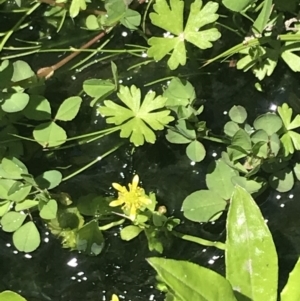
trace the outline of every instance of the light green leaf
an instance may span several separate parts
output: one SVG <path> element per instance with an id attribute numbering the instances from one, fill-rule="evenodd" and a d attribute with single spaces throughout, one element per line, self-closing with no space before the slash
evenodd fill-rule
<path id="1" fill-rule="evenodd" d="M 276 155 L 278 154 L 281 147 L 281 142 L 279 138 L 278 134 L 274 133 L 275 134 L 271 135 L 270 139 L 269 144 L 271 151 L 274 156 L 278 156 Z"/>
<path id="2" fill-rule="evenodd" d="M 81 97 L 75 96 L 65 99 L 64 101 L 60 106 L 57 113 L 54 120 L 69 121 L 73 119 L 74 119 L 78 112 L 79 111 L 82 100 Z"/>
<path id="3" fill-rule="evenodd" d="M 22 81 L 30 78 L 35 76 L 35 74 L 34 72 L 29 65 L 24 61 L 18 60 L 14 62 L 13 65 L 14 70 L 13 75 L 11 80 L 14 82 Z"/>
<path id="4" fill-rule="evenodd" d="M 0 295 L 0 301 L 28 301 L 20 295 L 14 292 L 6 290 L 6 291 L 1 292 Z"/>
<path id="5" fill-rule="evenodd" d="M 137 226 L 132 225 L 128 225 L 130 226 L 127 226 L 120 231 L 120 235 L 122 240 L 129 241 L 133 239 L 139 235 L 143 230 L 143 229 Z"/>
<path id="6" fill-rule="evenodd" d="M 260 300 L 277 301 L 278 266 L 277 255 L 274 243 L 271 234 L 261 213 L 255 202 L 247 191 L 237 185 L 231 199 L 227 220 L 227 232 L 225 256 L 226 268 L 226 277 L 234 288 L 245 298 L 251 300 Z"/>
<path id="7" fill-rule="evenodd" d="M 227 204 L 223 198 L 220 195 L 213 191 L 207 190 L 200 190 L 194 192 L 186 197 L 183 202 L 182 209 L 185 217 L 190 220 L 197 222 L 206 222 L 216 220 L 222 213 L 225 209 Z"/>
<path id="8" fill-rule="evenodd" d="M 288 281 L 284 288 L 283 289 L 280 295 L 280 300 L 283 301 L 296 301 L 300 300 L 300 288 L 299 284 L 300 274 L 300 259 L 298 259 L 298 260 L 292 271 L 289 275 Z"/>
<path id="9" fill-rule="evenodd" d="M 245 130 L 241 129 L 239 129 L 235 134 L 232 139 L 231 145 L 240 147 L 241 148 L 246 151 L 250 151 L 252 149 L 252 145 L 251 140 L 249 134 L 247 134 Z"/>
<path id="10" fill-rule="evenodd" d="M 232 178 L 232 182 L 235 186 L 238 185 L 245 189 L 245 190 L 251 194 L 257 192 L 262 188 L 263 184 L 262 182 L 257 182 L 253 180 L 250 180 L 247 178 L 239 176 L 237 176 Z"/>
<path id="11" fill-rule="evenodd" d="M 240 129 L 239 125 L 236 122 L 230 121 L 226 123 L 224 127 L 224 132 L 227 136 L 232 137 L 234 136 L 236 132 Z"/>
<path id="12" fill-rule="evenodd" d="M 44 190 L 45 189 L 49 190 L 54 188 L 58 186 L 61 183 L 62 179 L 62 173 L 56 170 L 48 170 L 50 171 L 46 171 L 42 174 L 38 176 L 35 180 L 38 185 L 40 189 Z"/>
<path id="13" fill-rule="evenodd" d="M 290 126 L 293 110 L 292 112 L 292 108 L 289 107 L 287 103 L 285 103 L 281 106 L 278 106 L 277 110 L 279 115 L 281 118 L 286 129 L 288 129 L 288 127 Z"/>
<path id="14" fill-rule="evenodd" d="M 210 171 L 211 172 L 206 175 L 206 184 L 208 188 L 216 193 L 222 198 L 228 201 L 231 197 L 232 193 L 234 189 L 234 185 L 232 183 L 232 177 L 237 176 L 238 172 L 234 170 L 230 167 L 222 160 L 218 160 L 215 164 L 216 164 L 214 169 Z"/>
<path id="15" fill-rule="evenodd" d="M 236 123 L 241 124 L 245 122 L 247 117 L 247 113 L 244 107 L 239 105 L 237 106 L 234 105 L 230 110 L 229 112 L 229 116 L 232 121 Z"/>
<path id="16" fill-rule="evenodd" d="M 258 16 L 253 24 L 252 29 L 254 33 L 259 34 L 263 33 L 264 30 L 269 20 L 271 12 L 272 12 L 273 6 L 272 0 L 264 0 L 264 3 L 262 8 Z"/>
<path id="17" fill-rule="evenodd" d="M 191 140 L 187 138 L 183 135 L 182 134 L 170 129 L 167 130 L 166 138 L 170 143 L 179 144 L 186 144 L 191 142 Z"/>
<path id="18" fill-rule="evenodd" d="M 86 19 L 86 23 L 85 21 L 86 27 L 90 30 L 95 30 L 100 28 L 97 17 L 96 16 L 91 14 L 92 15 L 89 15 Z"/>
<path id="19" fill-rule="evenodd" d="M 290 68 L 292 71 L 296 72 L 300 72 L 300 57 L 292 52 L 287 50 L 285 50 L 285 51 L 281 53 L 281 57 Z"/>
<path id="20" fill-rule="evenodd" d="M 254 154 L 259 157 L 262 158 L 267 158 L 268 156 L 268 146 L 269 138 L 267 133 L 263 130 L 257 130 L 251 135 L 251 139 L 254 144 L 253 149 Z"/>
<path id="21" fill-rule="evenodd" d="M 294 148 L 292 140 L 289 134 L 290 133 L 285 133 L 280 139 L 284 149 L 284 154 L 286 158 L 289 154 L 293 154 L 294 152 Z"/>
<path id="22" fill-rule="evenodd" d="M 15 206 L 15 210 L 17 211 L 21 211 L 32 208 L 38 205 L 39 203 L 38 201 L 34 200 L 26 199 L 28 200 L 25 200 L 16 204 Z"/>
<path id="23" fill-rule="evenodd" d="M 280 118 L 276 115 L 271 113 L 266 113 L 256 118 L 253 124 L 255 129 L 257 130 L 261 129 L 263 130 L 270 136 L 278 131 L 282 126 L 282 122 Z"/>
<path id="24" fill-rule="evenodd" d="M 21 182 L 16 181 L 8 179 L 0 179 L 0 199 L 9 200 L 17 202 L 23 201 L 31 191 L 31 185 L 21 183 Z M 18 189 L 14 192 L 10 194 L 11 190 L 15 187 Z"/>
<path id="25" fill-rule="evenodd" d="M 284 169 L 279 171 L 270 176 L 269 181 L 270 186 L 280 192 L 286 192 L 290 190 L 291 190 L 294 185 L 294 178 L 292 170 L 288 168 L 286 168 Z"/>
<path id="26" fill-rule="evenodd" d="M 26 214 L 22 214 L 17 212 L 12 211 L 7 213 L 1 218 L 1 223 L 3 231 L 8 232 L 13 232 L 20 228 L 27 216 Z"/>
<path id="27" fill-rule="evenodd" d="M 296 150 L 300 150 L 300 134 L 294 131 L 288 131 L 288 134 L 292 140 L 294 146 Z"/>
<path id="28" fill-rule="evenodd" d="M 145 140 L 150 143 L 154 143 L 156 139 L 153 130 L 162 130 L 166 124 L 174 120 L 173 116 L 169 116 L 170 112 L 169 110 L 165 110 L 157 112 L 151 112 L 163 108 L 167 99 L 161 96 L 155 97 L 155 92 L 151 92 L 147 93 L 141 106 L 141 92 L 136 86 L 132 85 L 130 89 L 128 87 L 120 86 L 120 92 L 117 94 L 120 99 L 128 108 L 119 105 L 109 100 L 104 101 L 104 106 L 99 108 L 99 112 L 107 117 L 106 122 L 110 124 L 120 125 L 121 130 L 120 137 L 125 138 L 130 137 L 130 141 L 136 146 L 143 145 Z"/>
<path id="29" fill-rule="evenodd" d="M 40 217 L 43 219 L 50 220 L 56 218 L 57 211 L 58 207 L 56 200 L 52 199 L 51 198 L 48 202 L 40 201 L 39 208 L 40 206 Z"/>
<path id="30" fill-rule="evenodd" d="M 8 212 L 11 206 L 11 203 L 8 199 L 7 201 L 3 201 L 3 203 L 1 200 L 0 207 L 0 217 L 1 217 Z"/>
<path id="31" fill-rule="evenodd" d="M 148 52 L 148 56 L 153 58 L 158 61 L 165 57 L 171 50 L 172 52 L 168 61 L 168 65 L 172 71 L 177 68 L 179 64 L 184 65 L 186 62 L 186 55 L 185 40 L 202 49 L 204 49 L 212 47 L 212 42 L 220 38 L 220 33 L 216 28 L 212 28 L 201 30 L 200 29 L 204 26 L 214 22 L 219 18 L 216 12 L 218 8 L 218 4 L 210 1 L 202 7 L 202 0 L 195 0 L 190 7 L 190 13 L 184 30 L 183 27 L 183 19 L 184 1 L 178 0 L 170 0 L 170 7 L 166 0 L 157 0 L 153 6 L 155 12 L 150 14 L 150 18 L 153 24 L 164 29 L 170 33 L 169 36 L 162 38 L 153 37 L 148 40 L 149 45 L 151 46 Z"/>
<path id="32" fill-rule="evenodd" d="M 13 242 L 15 246 L 19 251 L 24 252 L 31 252 L 35 250 L 39 247 L 41 241 L 40 236 L 40 234 L 37 229 L 35 225 L 32 221 L 30 221 L 20 227 L 13 235 Z"/>
<path id="33" fill-rule="evenodd" d="M 293 170 L 296 177 L 300 182 L 300 163 L 296 163 L 294 166 Z"/>
<path id="34" fill-rule="evenodd" d="M 6 98 L 5 96 L 4 102 L 1 105 L 2 110 L 8 113 L 13 113 L 21 111 L 26 107 L 29 101 L 29 95 L 25 93 L 12 93 L 14 94 L 9 93 L 5 93 Z"/>
<path id="35" fill-rule="evenodd" d="M 47 120 L 51 119 L 51 109 L 49 101 L 44 97 L 40 95 L 30 95 L 29 103 L 23 111 L 23 115 L 24 114 L 26 118 L 34 120 Z"/>
<path id="36" fill-rule="evenodd" d="M 252 3 L 255 1 L 253 0 L 237 0 L 239 1 L 233 0 L 223 0 L 222 2 L 225 7 L 231 10 L 236 12 L 240 12 L 244 10 L 246 8 Z"/>
<path id="37" fill-rule="evenodd" d="M 18 159 L 14 157 L 4 157 L 2 160 L 0 168 L 0 176 L 4 178 L 11 179 L 23 179 L 22 174 L 24 174 L 28 173 L 27 167 Z"/>
<path id="38" fill-rule="evenodd" d="M 201 162 L 205 157 L 206 155 L 206 151 L 202 143 L 196 140 L 194 140 L 188 145 L 186 149 L 186 153 L 188 157 L 191 161 L 197 162 Z"/>
<path id="39" fill-rule="evenodd" d="M 217 273 L 211 270 L 187 261 L 180 261 L 169 259 L 152 257 L 146 260 L 155 269 L 158 274 L 160 281 L 166 284 L 168 291 L 171 291 L 177 299 L 171 299 L 174 301 L 186 301 L 190 300 L 197 301 L 218 301 L 216 300 L 236 301 L 231 285 L 226 279 Z"/>
<path id="40" fill-rule="evenodd" d="M 52 121 L 48 121 L 50 122 L 43 123 L 36 126 L 33 132 L 33 136 L 36 141 L 45 148 L 48 147 L 54 147 L 62 144 L 66 142 L 67 136 L 65 130 L 54 122 Z"/>
<path id="41" fill-rule="evenodd" d="M 99 230 L 98 223 L 96 220 L 92 220 L 92 221 L 86 224 L 81 228 L 78 230 L 77 241 L 77 249 L 89 255 L 95 256 L 100 254 L 104 246 L 104 238 L 101 231 Z"/>
<path id="42" fill-rule="evenodd" d="M 137 29 L 141 22 L 141 16 L 139 12 L 129 9 L 127 9 L 124 14 L 122 19 L 120 20 L 121 24 L 128 28 L 128 29 L 133 30 Z"/>
<path id="43" fill-rule="evenodd" d="M 72 1 L 69 9 L 69 13 L 71 18 L 74 18 L 79 14 L 80 10 L 86 10 L 87 5 L 85 0 L 70 0 Z"/>

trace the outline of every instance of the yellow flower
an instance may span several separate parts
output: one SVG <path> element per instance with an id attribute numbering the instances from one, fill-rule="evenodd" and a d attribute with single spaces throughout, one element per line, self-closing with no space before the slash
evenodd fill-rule
<path id="1" fill-rule="evenodd" d="M 151 200 L 145 193 L 144 189 L 138 186 L 139 180 L 139 176 L 135 175 L 133 178 L 132 183 L 127 186 L 129 186 L 129 190 L 124 186 L 114 183 L 112 185 L 118 192 L 118 199 L 111 202 L 109 205 L 113 207 L 123 205 L 122 208 L 125 214 L 129 215 L 129 218 L 133 221 L 135 220 L 138 210 L 142 209 L 147 205 L 151 204 Z"/>
<path id="2" fill-rule="evenodd" d="M 113 294 L 112 297 L 111 301 L 119 301 L 119 299 L 117 295 Z"/>

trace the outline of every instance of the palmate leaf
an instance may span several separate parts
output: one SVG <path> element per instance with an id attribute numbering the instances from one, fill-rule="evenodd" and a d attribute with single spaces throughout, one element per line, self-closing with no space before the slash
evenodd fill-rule
<path id="1" fill-rule="evenodd" d="M 120 125 L 121 129 L 120 137 L 125 138 L 130 137 L 130 141 L 136 146 L 143 145 L 145 140 L 150 143 L 154 143 L 156 139 L 155 133 L 152 130 L 163 130 L 164 126 L 175 119 L 171 116 L 169 116 L 170 112 L 169 110 L 164 110 L 157 112 L 153 112 L 153 111 L 164 108 L 167 98 L 160 96 L 155 97 L 155 92 L 148 92 L 142 104 L 141 103 L 141 93 L 140 89 L 133 85 L 130 87 L 120 86 L 118 97 L 127 107 L 119 105 L 109 100 L 104 101 L 104 106 L 98 109 L 100 113 L 107 117 L 106 122 L 110 124 Z"/>
<path id="2" fill-rule="evenodd" d="M 172 50 L 171 58 L 168 61 L 168 66 L 173 70 L 177 68 L 179 64 L 184 65 L 186 62 L 186 55 L 185 40 L 202 49 L 206 49 L 212 47 L 212 42 L 220 38 L 221 35 L 216 28 L 212 28 L 198 31 L 199 29 L 208 24 L 215 22 L 220 17 L 216 13 L 218 7 L 217 3 L 209 1 L 206 5 L 202 7 L 202 0 L 195 0 L 190 7 L 190 13 L 184 30 L 183 27 L 183 19 L 184 1 L 180 0 L 170 0 L 170 7 L 166 0 L 157 0 L 153 7 L 155 12 L 150 14 L 150 18 L 153 24 L 164 29 L 170 33 L 173 34 L 163 38 L 154 37 L 148 40 L 149 45 L 151 46 L 148 52 L 148 56 L 152 57 L 156 60 L 160 60 Z"/>

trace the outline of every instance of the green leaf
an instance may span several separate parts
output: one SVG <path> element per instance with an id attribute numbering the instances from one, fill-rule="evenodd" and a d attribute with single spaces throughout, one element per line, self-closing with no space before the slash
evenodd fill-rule
<path id="1" fill-rule="evenodd" d="M 14 157 L 4 157 L 2 160 L 2 162 L 0 168 L 0 176 L 4 178 L 11 179 L 23 179 L 22 174 L 27 173 L 28 173 L 27 167 L 18 159 Z"/>
<path id="2" fill-rule="evenodd" d="M 34 72 L 29 65 L 24 61 L 18 60 L 13 63 L 13 65 L 14 71 L 11 80 L 14 82 L 22 81 L 30 78 L 35 76 L 35 74 Z"/>
<path id="3" fill-rule="evenodd" d="M 196 97 L 195 90 L 193 86 L 192 86 L 190 82 L 181 80 L 181 79 L 176 77 L 171 80 L 166 90 L 164 91 L 163 96 L 168 98 L 167 102 L 166 103 L 166 107 L 173 107 L 184 106 L 184 107 L 192 103 Z"/>
<path id="4" fill-rule="evenodd" d="M 273 7 L 273 0 L 264 0 L 263 6 L 258 16 L 253 24 L 252 29 L 254 33 L 259 34 L 263 33 L 264 30 L 269 20 Z"/>
<path id="5" fill-rule="evenodd" d="M 226 268 L 226 277 L 232 285 L 245 300 L 260 300 L 277 301 L 278 266 L 277 257 L 275 246 L 271 234 L 261 213 L 255 202 L 247 191 L 237 185 L 231 199 L 227 220 L 227 232 L 225 256 Z"/>
<path id="6" fill-rule="evenodd" d="M 271 113 L 266 113 L 256 118 L 253 124 L 255 129 L 257 130 L 261 129 L 263 130 L 270 136 L 275 133 L 279 131 L 282 126 L 282 122 L 280 118 L 276 115 Z"/>
<path id="7" fill-rule="evenodd" d="M 232 137 L 234 136 L 236 132 L 240 129 L 239 125 L 236 122 L 230 121 L 226 123 L 224 127 L 224 132 L 227 136 Z"/>
<path id="8" fill-rule="evenodd" d="M 85 0 L 70 0 L 72 1 L 69 9 L 69 13 L 71 18 L 74 18 L 79 14 L 80 10 L 86 10 L 87 5 Z"/>
<path id="9" fill-rule="evenodd" d="M 79 111 L 82 100 L 81 97 L 75 96 L 65 99 L 64 101 L 60 106 L 57 113 L 54 120 L 69 121 L 73 119 L 74 119 L 78 112 Z"/>
<path id="10" fill-rule="evenodd" d="M 161 254 L 163 253 L 163 245 L 161 239 L 160 239 L 158 230 L 154 227 L 149 227 L 144 229 L 144 232 L 146 236 L 148 243 L 148 247 L 150 251 L 155 251 Z"/>
<path id="11" fill-rule="evenodd" d="M 228 201 L 231 197 L 232 193 L 234 189 L 234 185 L 232 183 L 232 177 L 237 176 L 238 172 L 234 170 L 230 167 L 222 160 L 218 160 L 215 164 L 216 164 L 214 169 L 210 171 L 211 172 L 206 175 L 206 184 L 208 188 L 216 193 L 222 198 Z"/>
<path id="12" fill-rule="evenodd" d="M 278 134 L 274 133 L 275 134 L 271 135 L 269 143 L 271 151 L 273 155 L 273 156 L 277 156 L 277 154 L 278 154 L 281 147 L 281 142 L 279 138 Z"/>
<path id="13" fill-rule="evenodd" d="M 30 221 L 20 227 L 13 235 L 13 242 L 15 246 L 19 251 L 29 253 L 27 252 L 31 252 L 35 250 L 39 247 L 41 241 L 40 236 L 40 234 L 37 229 L 35 225 L 32 221 Z"/>
<path id="14" fill-rule="evenodd" d="M 0 179 L 0 199 L 9 200 L 17 202 L 23 201 L 31 191 L 31 185 L 21 183 L 21 182 L 16 181 L 8 179 Z M 17 191 L 13 193 L 10 193 L 10 190 L 17 185 Z"/>
<path id="15" fill-rule="evenodd" d="M 14 292 L 6 290 L 6 291 L 1 292 L 0 295 L 0 301 L 28 301 L 20 295 Z"/>
<path id="16" fill-rule="evenodd" d="M 245 189 L 245 190 L 251 194 L 257 192 L 262 188 L 263 184 L 264 183 L 253 181 L 255 180 L 250 180 L 244 177 L 238 176 L 232 178 L 232 182 L 235 186 L 238 185 Z"/>
<path id="17" fill-rule="evenodd" d="M 196 140 L 194 140 L 188 145 L 186 149 L 186 153 L 188 157 L 191 161 L 197 162 L 201 162 L 205 157 L 206 155 L 206 151 L 202 143 Z"/>
<path id="18" fill-rule="evenodd" d="M 136 146 L 143 145 L 145 140 L 150 143 L 154 143 L 156 139 L 154 132 L 151 130 L 162 130 L 166 124 L 174 120 L 173 116 L 169 116 L 170 112 L 169 110 L 165 110 L 157 112 L 151 112 L 163 108 L 167 99 L 161 96 L 155 97 L 155 92 L 148 92 L 145 97 L 145 98 L 141 106 L 141 91 L 136 86 L 132 85 L 130 89 L 128 87 L 120 86 L 120 90 L 118 96 L 120 99 L 128 108 L 119 105 L 109 100 L 104 101 L 104 106 L 99 108 L 99 112 L 107 117 L 106 122 L 110 124 L 120 125 L 121 129 L 120 137 L 125 138 L 130 137 L 130 141 Z"/>
<path id="19" fill-rule="evenodd" d="M 36 126 L 33 132 L 33 136 L 36 141 L 45 148 L 48 147 L 54 147 L 62 144 L 66 142 L 67 136 L 65 130 L 54 122 L 52 121 L 48 121 L 50 122 L 43 123 Z"/>
<path id="20" fill-rule="evenodd" d="M 294 178 L 292 170 L 288 168 L 286 168 L 284 169 L 279 171 L 270 176 L 269 181 L 270 186 L 280 192 L 286 192 L 290 190 L 291 190 L 294 185 Z"/>
<path id="21" fill-rule="evenodd" d="M 21 211 L 29 209 L 34 207 L 38 205 L 39 203 L 38 201 L 34 200 L 26 199 L 28 200 L 25 200 L 16 204 L 15 206 L 15 210 L 17 211 Z"/>
<path id="22" fill-rule="evenodd" d="M 186 144 L 191 142 L 191 139 L 186 138 L 184 135 L 176 131 L 169 129 L 167 131 L 166 138 L 170 143 L 179 144 Z"/>
<path id="23" fill-rule="evenodd" d="M 300 260 L 299 258 L 292 272 L 289 275 L 288 281 L 284 288 L 283 289 L 280 295 L 280 300 L 283 301 L 296 301 L 300 300 L 300 289 L 299 285 L 300 273 Z"/>
<path id="24" fill-rule="evenodd" d="M 288 132 L 284 134 L 280 139 L 280 140 L 282 144 L 284 149 L 284 154 L 286 158 L 289 154 L 293 154 L 294 152 L 294 146 L 291 138 Z"/>
<path id="25" fill-rule="evenodd" d="M 254 144 L 253 151 L 255 155 L 261 158 L 267 158 L 268 156 L 268 146 L 269 138 L 267 133 L 263 130 L 257 130 L 251 135 L 251 139 Z"/>
<path id="26" fill-rule="evenodd" d="M 100 28 L 97 17 L 96 16 L 91 14 L 92 15 L 89 15 L 86 19 L 86 23 L 85 21 L 86 27 L 90 30 L 95 30 Z"/>
<path id="27" fill-rule="evenodd" d="M 245 122 L 247 117 L 247 113 L 244 107 L 239 105 L 237 106 L 234 105 L 230 110 L 229 112 L 229 116 L 232 121 L 236 123 L 241 124 Z"/>
<path id="28" fill-rule="evenodd" d="M 122 240 L 129 241 L 133 239 L 139 235 L 143 230 L 143 229 L 137 226 L 131 225 L 128 226 L 124 228 L 120 231 L 120 235 Z"/>
<path id="29" fill-rule="evenodd" d="M 95 256 L 100 254 L 104 246 L 104 239 L 102 233 L 99 229 L 98 224 L 96 220 L 92 220 L 92 221 L 86 224 L 81 228 L 78 230 L 77 241 L 77 248 L 78 250 L 90 255 Z"/>
<path id="30" fill-rule="evenodd" d="M 244 10 L 246 8 L 255 1 L 253 0 L 238 0 L 240 1 L 232 0 L 223 0 L 222 2 L 225 7 L 231 10 L 236 12 L 240 12 Z"/>
<path id="31" fill-rule="evenodd" d="M 292 52 L 287 50 L 286 50 L 281 53 L 281 57 L 290 68 L 292 71 L 296 72 L 300 72 L 300 57 Z"/>
<path id="32" fill-rule="evenodd" d="M 128 29 L 133 30 L 137 29 L 141 22 L 141 14 L 136 11 L 129 9 L 127 9 L 124 14 L 122 19 L 120 20 L 121 24 L 128 28 Z"/>
<path id="33" fill-rule="evenodd" d="M 293 169 L 295 175 L 298 180 L 300 181 L 300 163 L 296 163 Z"/>
<path id="34" fill-rule="evenodd" d="M 186 61 L 186 55 L 185 40 L 202 49 L 212 48 L 212 42 L 220 38 L 220 32 L 215 28 L 211 28 L 200 30 L 203 27 L 216 21 L 219 16 L 215 13 L 218 9 L 218 4 L 210 1 L 202 7 L 202 0 L 196 0 L 191 4 L 189 16 L 184 30 L 183 27 L 183 17 L 184 1 L 178 0 L 170 0 L 170 7 L 166 1 L 167 0 L 157 0 L 153 6 L 155 12 L 150 14 L 150 18 L 153 24 L 161 28 L 174 35 L 170 35 L 163 38 L 152 37 L 147 41 L 151 47 L 148 51 L 148 56 L 153 58 L 158 61 L 167 55 L 171 51 L 173 51 L 168 61 L 168 65 L 172 71 L 180 65 L 185 65 Z"/>
<path id="35" fill-rule="evenodd" d="M 30 95 L 29 103 L 23 111 L 23 115 L 24 114 L 26 118 L 34 120 L 47 120 L 51 119 L 51 109 L 49 101 L 44 97 L 40 95 Z"/>
<path id="36" fill-rule="evenodd" d="M 226 279 L 217 273 L 211 270 L 187 261 L 179 261 L 170 259 L 158 258 L 147 258 L 148 263 L 155 269 L 158 274 L 160 281 L 161 282 L 165 283 L 169 290 L 173 293 L 176 298 L 174 301 L 186 301 L 190 300 L 199 301 L 215 301 L 219 300 L 236 301 L 231 285 Z"/>
<path id="37" fill-rule="evenodd" d="M 40 201 L 39 208 L 40 206 L 40 217 L 43 219 L 50 220 L 56 218 L 57 211 L 58 207 L 56 200 L 52 199 L 51 199 L 47 202 Z"/>
<path id="38" fill-rule="evenodd" d="M 21 111 L 26 107 L 29 101 L 29 95 L 25 93 L 12 93 L 14 94 L 9 93 L 5 93 L 6 98 L 5 96 L 4 102 L 1 105 L 2 110 L 5 112 L 9 113 L 13 113 Z"/>
<path id="39" fill-rule="evenodd" d="M 288 131 L 288 134 L 290 137 L 296 150 L 300 150 L 300 134 L 295 132 L 296 131 Z"/>
<path id="40" fill-rule="evenodd" d="M 185 217 L 190 220 L 197 222 L 206 222 L 216 220 L 221 214 L 225 209 L 227 204 L 223 198 L 220 195 L 213 191 L 207 190 L 200 190 L 194 192 L 186 197 L 183 202 L 182 209 Z"/>
<path id="41" fill-rule="evenodd" d="M 9 200 L 2 202 L 1 200 L 0 207 L 0 217 L 1 217 L 8 212 L 11 206 L 11 202 Z"/>
<path id="42" fill-rule="evenodd" d="M 38 176 L 35 180 L 38 185 L 40 189 L 44 190 L 45 189 L 49 190 L 54 188 L 58 186 L 61 183 L 62 179 L 62 173 L 56 170 L 48 170 L 50 171 L 46 171 L 42 174 Z"/>
<path id="43" fill-rule="evenodd" d="M 83 86 L 84 91 L 90 96 L 94 98 L 90 105 L 92 106 L 97 102 L 109 96 L 116 88 L 117 83 L 114 84 L 111 80 L 93 79 L 89 79 L 84 81 Z"/>
<path id="44" fill-rule="evenodd" d="M 17 212 L 13 212 L 13 211 L 5 214 L 1 219 L 1 223 L 3 231 L 8 232 L 13 232 L 20 228 L 27 216 L 26 214 L 22 214 Z"/>
<path id="45" fill-rule="evenodd" d="M 251 150 L 252 149 L 252 145 L 251 140 L 249 135 L 245 130 L 241 129 L 239 129 L 235 134 L 232 139 L 231 145 L 233 146 L 237 146 L 241 148 L 247 152 Z"/>

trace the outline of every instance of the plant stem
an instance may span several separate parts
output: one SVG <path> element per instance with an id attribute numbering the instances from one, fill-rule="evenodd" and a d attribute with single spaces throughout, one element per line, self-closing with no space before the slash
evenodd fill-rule
<path id="1" fill-rule="evenodd" d="M 225 250 L 226 246 L 224 243 L 215 241 L 215 242 L 204 239 L 194 236 L 183 234 L 173 230 L 171 233 L 175 236 L 181 238 L 181 239 L 196 243 L 198 243 L 198 244 L 210 247 L 215 247 L 221 250 Z"/>
<path id="2" fill-rule="evenodd" d="M 94 160 L 89 163 L 83 167 L 74 172 L 67 176 L 62 179 L 62 181 L 64 181 L 68 180 L 73 177 L 87 169 L 101 160 L 118 149 L 123 143 L 120 144 L 103 154 L 104 155 L 99 156 Z"/>
<path id="3" fill-rule="evenodd" d="M 34 12 L 34 11 L 42 4 L 38 2 L 21 17 L 18 22 L 14 25 L 12 29 L 7 32 L 0 43 L 0 50 L 1 52 L 5 44 L 10 37 L 18 28 L 26 18 L 28 16 Z"/>
<path id="4" fill-rule="evenodd" d="M 102 226 L 99 226 L 99 230 L 104 231 L 105 231 L 113 227 L 123 224 L 125 221 L 125 219 L 121 219 L 121 220 L 113 222 L 110 223 Z"/>

